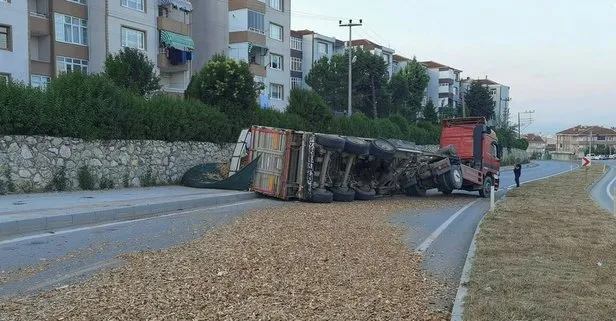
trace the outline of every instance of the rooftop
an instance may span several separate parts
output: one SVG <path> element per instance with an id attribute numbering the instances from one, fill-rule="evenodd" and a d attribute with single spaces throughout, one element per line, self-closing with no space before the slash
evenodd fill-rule
<path id="1" fill-rule="evenodd" d="M 583 135 L 604 136 L 616 136 L 616 130 L 599 126 L 586 126 L 578 125 L 578 126 L 567 129 L 556 134 L 559 135 L 576 135 L 580 136 Z"/>
<path id="2" fill-rule="evenodd" d="M 462 72 L 462 70 L 457 69 L 450 66 L 446 65 L 433 61 L 425 61 L 420 63 L 427 67 L 425 68 L 433 69 L 437 68 L 442 69 L 452 69 L 455 71 Z"/>
<path id="3" fill-rule="evenodd" d="M 485 79 L 472 79 L 469 77 L 468 77 L 464 80 L 461 82 L 468 82 L 472 83 L 476 82 L 480 84 L 480 85 L 484 85 L 488 86 L 492 85 L 505 86 L 501 84 L 492 80 L 488 79 L 487 77 L 487 75 Z"/>
<path id="4" fill-rule="evenodd" d="M 357 39 L 351 41 L 352 46 L 364 46 L 364 49 L 369 50 L 371 50 L 377 48 L 383 50 L 387 50 L 393 52 L 394 52 L 394 50 L 390 48 L 386 47 L 383 46 L 366 39 Z"/>
<path id="5" fill-rule="evenodd" d="M 394 54 L 393 57 L 393 61 L 397 62 L 410 61 L 411 59 L 400 55 Z"/>
<path id="6" fill-rule="evenodd" d="M 525 139 L 529 142 L 542 143 L 546 143 L 546 141 L 540 136 L 533 134 L 527 134 L 525 137 Z"/>

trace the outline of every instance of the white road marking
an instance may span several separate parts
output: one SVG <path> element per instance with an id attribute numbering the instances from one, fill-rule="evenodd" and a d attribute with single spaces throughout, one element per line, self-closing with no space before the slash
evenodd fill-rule
<path id="1" fill-rule="evenodd" d="M 449 219 L 442 224 L 425 240 L 421 243 L 419 247 L 416 248 L 416 251 L 420 252 L 424 252 L 439 236 L 454 220 L 466 210 L 481 200 L 482 199 L 478 199 L 470 203 L 465 206 L 452 215 Z"/>
<path id="2" fill-rule="evenodd" d="M 208 207 L 185 211 L 171 213 L 158 216 L 132 220 L 102 224 L 77 228 L 58 231 L 52 234 L 48 232 L 44 233 L 0 241 L 0 245 L 8 244 L 36 239 L 66 234 L 93 229 L 102 228 L 127 224 L 144 221 L 167 217 L 180 216 L 208 210 L 213 210 L 247 204 L 261 201 L 261 198 L 247 201 L 212 207 Z"/>
<path id="3" fill-rule="evenodd" d="M 610 199 L 614 200 L 614 198 L 616 195 L 613 195 L 611 192 L 611 187 L 616 181 L 616 176 L 611 182 L 607 184 L 606 189 L 606 193 Z"/>

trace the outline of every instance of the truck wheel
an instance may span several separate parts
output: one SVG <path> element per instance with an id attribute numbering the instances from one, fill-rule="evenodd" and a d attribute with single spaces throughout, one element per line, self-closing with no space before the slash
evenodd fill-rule
<path id="1" fill-rule="evenodd" d="M 333 135 L 317 134 L 316 137 L 316 143 L 320 145 L 324 148 L 330 150 L 338 151 L 342 151 L 344 149 L 346 140 L 338 136 Z"/>
<path id="2" fill-rule="evenodd" d="M 359 188 L 356 188 L 355 191 L 355 199 L 358 200 L 372 200 L 374 199 L 376 195 L 376 191 L 375 190 L 371 188 L 367 191 L 365 191 Z"/>
<path id="3" fill-rule="evenodd" d="M 370 144 L 366 141 L 363 140 L 356 137 L 346 137 L 345 140 L 346 140 L 344 148 L 344 151 L 348 153 L 362 156 L 365 155 L 369 154 L 370 150 Z"/>
<path id="4" fill-rule="evenodd" d="M 311 198 L 311 202 L 316 203 L 329 203 L 333 202 L 333 193 L 330 192 L 325 190 L 314 190 Z"/>
<path id="5" fill-rule="evenodd" d="M 333 194 L 333 200 L 339 202 L 350 202 L 354 200 L 355 200 L 355 194 L 356 194 L 354 190 L 349 188 L 334 188 L 330 190 Z"/>
<path id="6" fill-rule="evenodd" d="M 451 170 L 450 171 L 447 175 L 447 184 L 450 188 L 455 189 L 459 189 L 462 187 L 463 183 L 463 177 L 461 167 L 458 165 L 453 165 Z"/>
<path id="7" fill-rule="evenodd" d="M 410 187 L 409 187 L 408 191 L 407 191 L 410 196 L 423 197 L 425 197 L 427 192 L 427 190 L 417 184 Z"/>
<path id="8" fill-rule="evenodd" d="M 482 188 L 479 192 L 480 197 L 485 198 L 490 197 L 491 187 L 492 186 L 493 186 L 492 178 L 488 176 L 489 177 L 485 177 L 484 180 Z"/>
<path id="9" fill-rule="evenodd" d="M 395 146 L 391 143 L 385 140 L 379 139 L 375 139 L 370 144 L 370 155 L 374 156 L 381 159 L 389 159 L 393 158 L 396 152 Z"/>

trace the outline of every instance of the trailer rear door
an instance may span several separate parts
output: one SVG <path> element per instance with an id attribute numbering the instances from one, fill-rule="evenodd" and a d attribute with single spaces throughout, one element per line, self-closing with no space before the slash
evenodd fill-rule
<path id="1" fill-rule="evenodd" d="M 251 130 L 252 134 L 251 153 L 250 160 L 254 159 L 259 156 L 262 156 L 257 167 L 253 184 L 253 190 L 262 194 L 283 199 L 286 199 L 286 184 L 288 176 L 290 156 L 291 138 L 292 132 L 278 129 L 259 127 L 253 127 Z"/>

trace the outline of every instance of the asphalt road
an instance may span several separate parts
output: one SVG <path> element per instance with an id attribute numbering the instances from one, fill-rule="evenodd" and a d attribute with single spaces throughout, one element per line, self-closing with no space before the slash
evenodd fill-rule
<path id="1" fill-rule="evenodd" d="M 616 188 L 616 161 L 595 161 L 592 166 L 603 166 L 604 163 L 611 167 L 604 177 L 597 182 L 593 187 L 590 192 L 591 197 L 601 206 L 609 211 L 614 211 L 614 197 L 616 197 L 616 193 L 614 189 Z"/>
<path id="2" fill-rule="evenodd" d="M 429 212 L 417 213 L 411 212 L 398 214 L 393 220 L 394 223 L 409 229 L 408 235 L 405 241 L 411 250 L 419 251 L 424 253 L 424 268 L 441 280 L 444 286 L 443 300 L 433 303 L 439 308 L 449 310 L 453 304 L 452 300 L 455 296 L 468 251 L 478 224 L 484 215 L 489 209 L 489 199 L 479 199 L 477 193 L 463 192 L 454 193 L 454 197 L 468 197 L 470 206 L 466 208 L 443 208 Z M 571 167 L 571 163 L 551 161 L 545 161 L 532 168 L 524 168 L 520 179 L 522 184 L 568 171 Z M 513 169 L 503 168 L 501 172 L 501 187 L 495 199 L 503 198 L 506 189 L 515 187 Z M 435 232 L 440 230 L 440 234 L 433 238 Z M 426 240 L 432 242 L 426 245 Z M 431 192 L 432 196 L 438 192 Z"/>
<path id="3" fill-rule="evenodd" d="M 176 213 L 135 222 L 122 222 L 82 228 L 57 231 L 53 234 L 40 234 L 0 241 L 0 298 L 23 294 L 28 294 L 83 280 L 95 272 L 122 264 L 122 255 L 145 250 L 170 247 L 195 239 L 207 231 L 240 217 L 249 209 L 271 206 L 284 206 L 284 202 L 260 199 L 240 203 L 197 210 Z M 489 200 L 479 198 L 476 193 L 459 192 L 451 196 L 469 199 L 466 208 L 443 208 L 427 212 L 407 212 L 396 215 L 392 222 L 408 229 L 405 241 L 411 250 L 416 250 L 425 254 L 424 268 L 442 280 L 444 284 L 449 285 L 451 291 L 439 305 L 443 308 L 450 308 L 472 238 L 478 223 L 489 208 Z M 571 164 L 559 162 L 542 162 L 536 167 L 523 169 L 522 183 L 556 174 L 569 170 Z M 501 174 L 501 186 L 506 188 L 514 184 L 512 169 L 502 169 Z M 500 197 L 505 193 L 501 188 L 496 197 Z M 439 193 L 432 191 L 432 198 Z"/>

